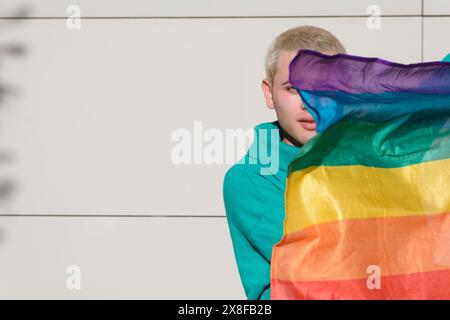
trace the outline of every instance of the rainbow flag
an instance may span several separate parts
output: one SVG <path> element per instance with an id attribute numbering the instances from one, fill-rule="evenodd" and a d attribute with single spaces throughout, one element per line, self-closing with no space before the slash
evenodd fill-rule
<path id="1" fill-rule="evenodd" d="M 330 56 L 302 49 L 290 65 L 290 83 L 298 90 L 306 107 L 316 119 L 318 135 L 309 141 L 290 165 L 285 196 L 286 213 L 283 238 L 273 248 L 271 274 L 271 299 L 450 299 L 450 62 L 436 62 L 405 65 L 374 58 L 366 58 L 342 54 Z"/>

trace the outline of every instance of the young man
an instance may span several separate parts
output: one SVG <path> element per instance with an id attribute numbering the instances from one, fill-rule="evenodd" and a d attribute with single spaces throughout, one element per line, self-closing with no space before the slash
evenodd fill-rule
<path id="1" fill-rule="evenodd" d="M 345 49 L 338 39 L 328 31 L 313 26 L 302 26 L 285 31 L 274 40 L 267 53 L 266 60 L 266 78 L 261 83 L 267 107 L 275 111 L 278 121 L 265 123 L 256 126 L 254 142 L 243 159 L 228 170 L 225 176 L 223 194 L 228 223 L 239 272 L 248 299 L 270 299 L 270 265 L 273 246 L 282 239 L 285 212 L 284 201 L 285 186 L 289 164 L 304 144 L 316 135 L 315 129 L 316 125 L 312 116 L 305 108 L 297 91 L 288 83 L 289 65 L 299 49 L 309 49 L 328 54 L 345 53 Z M 266 168 L 267 161 L 260 161 L 270 155 L 270 159 L 276 159 L 277 168 Z"/>

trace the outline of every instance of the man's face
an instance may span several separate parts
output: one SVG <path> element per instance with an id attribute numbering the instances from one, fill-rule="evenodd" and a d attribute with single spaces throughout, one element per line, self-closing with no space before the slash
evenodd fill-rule
<path id="1" fill-rule="evenodd" d="M 300 96 L 295 88 L 288 83 L 289 71 L 289 64 L 297 53 L 293 51 L 281 51 L 280 54 L 276 73 L 274 77 L 272 87 L 270 87 L 267 80 L 263 80 L 262 86 L 266 101 L 267 106 L 271 109 L 275 109 L 279 123 L 283 130 L 284 137 L 283 141 L 287 143 L 298 147 L 303 145 L 316 135 L 316 123 L 310 113 L 305 109 Z"/>

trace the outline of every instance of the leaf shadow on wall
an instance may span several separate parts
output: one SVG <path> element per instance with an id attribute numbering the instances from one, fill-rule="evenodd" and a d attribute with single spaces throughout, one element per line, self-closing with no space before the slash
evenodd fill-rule
<path id="1" fill-rule="evenodd" d="M 6 202 L 10 199 L 17 184 L 14 179 L 6 174 L 7 169 L 13 165 L 14 153 L 11 146 L 5 147 L 3 143 L 5 126 L 3 122 L 5 120 L 2 115 L 8 107 L 7 102 L 11 99 L 16 99 L 16 102 L 21 103 L 17 100 L 20 95 L 20 91 L 17 83 L 11 83 L 4 77 L 3 72 L 6 64 L 10 63 L 17 58 L 21 58 L 26 55 L 27 51 L 25 45 L 17 41 L 6 40 L 2 37 L 12 28 L 20 27 L 23 23 L 26 23 L 28 17 L 30 16 L 31 10 L 29 6 L 25 6 L 17 9 L 11 15 L 7 13 L 8 18 L 0 19 L 0 145 L 2 145 L 0 148 L 0 216 L 9 214 L 5 208 Z M 5 228 L 0 223 L 0 245 L 5 241 Z"/>

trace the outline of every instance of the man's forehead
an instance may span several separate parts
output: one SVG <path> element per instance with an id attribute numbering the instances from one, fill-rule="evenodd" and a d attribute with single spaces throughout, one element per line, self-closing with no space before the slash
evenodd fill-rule
<path id="1" fill-rule="evenodd" d="M 284 64 L 285 66 L 289 64 L 293 59 L 296 55 L 298 53 L 295 51 L 287 51 L 283 50 L 281 51 L 280 52 L 278 62 Z"/>
<path id="2" fill-rule="evenodd" d="M 278 62 L 278 66 L 275 77 L 277 80 L 277 82 L 279 82 L 283 85 L 288 84 L 289 68 L 288 68 L 290 63 L 294 57 L 295 57 L 296 53 L 295 51 L 281 51 L 279 57 Z"/>

